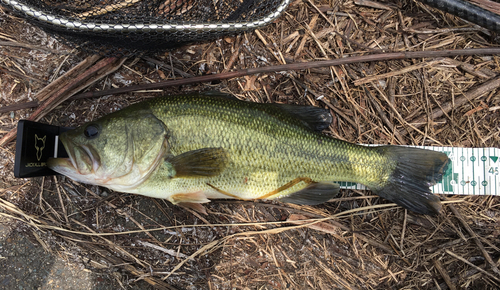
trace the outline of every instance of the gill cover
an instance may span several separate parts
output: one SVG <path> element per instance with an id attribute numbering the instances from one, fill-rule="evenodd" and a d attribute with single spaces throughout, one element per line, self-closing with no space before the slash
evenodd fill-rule
<path id="1" fill-rule="evenodd" d="M 63 133 L 61 139 L 69 155 L 68 166 L 61 161 L 54 160 L 48 163 L 53 169 L 78 181 L 99 185 L 122 191 L 134 188 L 148 178 L 154 170 L 165 159 L 167 148 L 167 131 L 165 125 L 148 110 L 131 111 L 124 109 L 70 131 Z"/>

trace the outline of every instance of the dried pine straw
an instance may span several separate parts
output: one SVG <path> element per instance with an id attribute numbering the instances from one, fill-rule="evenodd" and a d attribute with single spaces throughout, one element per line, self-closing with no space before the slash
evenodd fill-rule
<path id="1" fill-rule="evenodd" d="M 271 202 L 215 201 L 207 205 L 207 216 L 168 204 L 162 200 L 111 192 L 98 187 L 79 184 L 63 177 L 54 178 L 14 179 L 13 174 L 14 145 L 1 147 L 0 215 L 22 221 L 20 229 L 28 231 L 47 249 L 84 264 L 93 271 L 109 272 L 124 288 L 138 283 L 161 289 L 487 289 L 499 289 L 500 229 L 499 197 L 490 196 L 448 196 L 441 215 L 434 217 L 416 215 L 364 191 L 343 191 L 339 198 L 320 206 L 301 206 Z M 499 114 L 500 59 L 493 55 L 371 62 L 249 76 L 208 84 L 189 85 L 168 89 L 167 94 L 205 90 L 219 90 L 232 93 L 243 99 L 259 102 L 295 103 L 329 108 L 334 116 L 333 123 L 325 133 L 352 142 L 371 144 L 437 145 L 472 147 L 500 147 Z M 91 86 L 90 91 L 170 79 L 225 72 L 237 69 L 356 56 L 375 52 L 418 51 L 488 47 L 495 46 L 488 31 L 417 2 L 409 1 L 377 2 L 298 0 L 272 25 L 252 33 L 184 47 L 158 55 L 128 60 L 113 74 Z M 32 100 L 33 95 L 89 56 L 78 54 L 38 29 L 7 13 L 2 11 L 0 58 L 0 104 L 4 106 Z M 63 103 L 45 116 L 41 121 L 64 126 L 78 125 L 143 99 L 160 95 L 161 91 L 147 91 Z M 2 135 L 15 127 L 18 120 L 29 116 L 36 110 L 27 109 L 0 115 Z"/>

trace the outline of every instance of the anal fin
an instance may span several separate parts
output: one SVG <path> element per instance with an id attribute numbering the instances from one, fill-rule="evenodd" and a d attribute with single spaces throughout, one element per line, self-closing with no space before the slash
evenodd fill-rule
<path id="1" fill-rule="evenodd" d="M 279 201 L 287 203 L 291 203 L 303 205 L 315 205 L 323 203 L 335 197 L 339 193 L 340 189 L 339 185 L 335 183 L 323 183 L 313 182 L 303 189 L 285 196 L 278 199 Z"/>

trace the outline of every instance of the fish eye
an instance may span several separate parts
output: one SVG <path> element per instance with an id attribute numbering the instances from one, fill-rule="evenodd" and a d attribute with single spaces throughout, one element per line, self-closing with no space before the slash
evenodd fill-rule
<path id="1" fill-rule="evenodd" d="M 99 126 L 98 126 L 95 124 L 89 124 L 84 130 L 84 134 L 88 139 L 92 139 L 96 138 L 99 134 L 100 133 Z"/>

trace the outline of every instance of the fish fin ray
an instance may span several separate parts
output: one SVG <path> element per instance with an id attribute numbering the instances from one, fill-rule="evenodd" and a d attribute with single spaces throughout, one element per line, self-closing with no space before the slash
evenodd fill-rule
<path id="1" fill-rule="evenodd" d="M 314 182 L 306 187 L 300 190 L 278 199 L 279 201 L 287 203 L 291 203 L 303 205 L 315 205 L 323 203 L 333 198 L 338 194 L 340 190 L 340 186 L 336 183 Z"/>
<path id="2" fill-rule="evenodd" d="M 272 196 L 274 196 L 285 190 L 286 190 L 292 187 L 301 182 L 304 182 L 308 184 L 314 183 L 313 182 L 310 178 L 306 177 L 299 177 L 287 183 L 275 190 L 261 196 L 257 199 L 266 199 Z"/>
<path id="3" fill-rule="evenodd" d="M 202 204 L 198 203 L 185 202 L 181 202 L 177 204 L 177 205 L 184 208 L 190 209 L 205 215 L 209 215 L 208 214 L 205 207 Z"/>
<path id="4" fill-rule="evenodd" d="M 272 104 L 276 107 L 281 109 L 285 111 L 290 115 L 298 119 L 304 123 L 307 127 L 315 131 L 319 132 L 324 130 L 328 128 L 332 122 L 333 118 L 328 109 L 310 106 L 305 106 L 289 104 Z"/>
<path id="5" fill-rule="evenodd" d="M 180 193 L 172 195 L 168 198 L 173 204 L 184 203 L 207 203 L 211 201 L 206 197 L 206 196 L 204 192 L 200 191 L 196 192 L 186 193 Z"/>
<path id="6" fill-rule="evenodd" d="M 321 108 L 312 106 L 308 106 L 289 104 L 278 104 L 275 103 L 271 104 L 262 104 L 265 106 L 271 105 L 280 110 L 286 112 L 290 116 L 299 120 L 307 127 L 312 130 L 320 132 L 328 128 L 332 122 L 333 118 L 328 109 Z M 217 91 L 206 91 L 201 94 L 208 97 L 216 97 L 228 99 L 230 100 L 241 101 L 233 95 Z"/>
<path id="7" fill-rule="evenodd" d="M 239 101 L 239 99 L 232 94 L 222 92 L 215 90 L 208 90 L 210 91 L 206 91 L 199 93 L 202 95 L 208 97 L 215 97 L 224 98 L 232 100 L 236 100 Z"/>
<path id="8" fill-rule="evenodd" d="M 396 168 L 392 172 L 387 183 L 369 186 L 368 187 L 376 194 L 416 213 L 433 215 L 438 214 L 441 208 L 440 198 L 431 192 L 430 187 L 440 181 L 446 172 L 449 165 L 450 161 L 445 153 L 434 151 L 408 147 L 396 146 L 381 146 L 373 148 L 382 154 L 384 154 L 397 162 Z"/>
<path id="9" fill-rule="evenodd" d="M 228 158 L 225 150 L 221 148 L 201 148 L 203 149 L 194 150 L 183 153 L 179 155 L 167 158 L 165 162 L 170 162 L 176 171 L 175 177 L 206 177 L 215 176 L 221 173 L 226 167 Z"/>

